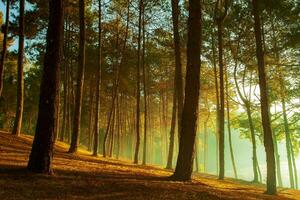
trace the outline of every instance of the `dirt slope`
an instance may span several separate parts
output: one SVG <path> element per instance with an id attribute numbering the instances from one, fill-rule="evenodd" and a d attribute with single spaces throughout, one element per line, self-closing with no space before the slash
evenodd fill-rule
<path id="1" fill-rule="evenodd" d="M 88 152 L 82 151 L 77 155 L 72 155 L 65 153 L 68 147 L 63 143 L 58 142 L 55 149 L 54 164 L 54 170 L 55 174 L 51 176 L 30 174 L 26 170 L 26 166 L 31 145 L 32 138 L 26 136 L 14 137 L 9 134 L 4 132 L 0 132 L 0 200 L 9 199 L 121 199 L 178 199 L 182 200 L 187 199 L 210 199 L 214 200 L 221 199 L 237 199 L 241 200 L 254 199 L 267 199 L 271 200 L 288 199 L 300 199 L 300 192 L 295 190 L 280 189 L 278 196 L 273 196 L 263 195 L 264 187 L 261 185 L 253 185 L 246 182 L 227 179 L 224 181 L 219 181 L 215 177 L 202 175 L 189 182 L 171 182 L 166 179 L 171 173 L 165 170 L 149 166 L 137 166 L 125 161 L 110 160 L 99 157 L 97 158 L 90 156 Z"/>

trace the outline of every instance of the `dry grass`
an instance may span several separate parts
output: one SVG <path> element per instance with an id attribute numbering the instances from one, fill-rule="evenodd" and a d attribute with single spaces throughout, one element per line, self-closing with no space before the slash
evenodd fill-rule
<path id="1" fill-rule="evenodd" d="M 267 199 L 271 200 L 288 199 L 300 199 L 300 192 L 295 190 L 281 189 L 277 196 L 271 196 L 263 194 L 264 190 L 263 185 L 256 185 L 243 181 L 236 181 L 229 179 L 221 182 L 212 176 L 202 175 L 189 182 L 171 182 L 166 179 L 171 173 L 169 171 L 150 166 L 133 165 L 129 162 L 90 156 L 88 151 L 80 151 L 78 155 L 72 155 L 65 153 L 68 150 L 66 144 L 58 142 L 55 147 L 54 166 L 54 170 L 55 174 L 51 176 L 30 174 L 26 170 L 26 166 L 31 145 L 32 138 L 28 136 L 14 137 L 9 134 L 4 132 L 0 132 L 0 199 L 108 199 L 195 199 L 199 200 L 204 199 L 242 199 Z"/>

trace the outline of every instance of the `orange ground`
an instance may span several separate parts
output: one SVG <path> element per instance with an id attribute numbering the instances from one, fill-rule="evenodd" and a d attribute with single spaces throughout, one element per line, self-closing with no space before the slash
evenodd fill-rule
<path id="1" fill-rule="evenodd" d="M 264 185 L 256 185 L 243 181 L 237 181 L 230 179 L 223 181 L 219 181 L 214 176 L 202 175 L 189 182 L 171 182 L 166 179 L 171 173 L 165 170 L 149 166 L 134 165 L 128 162 L 109 159 L 97 158 L 90 156 L 88 152 L 82 151 L 77 155 L 72 155 L 65 153 L 68 150 L 66 144 L 58 142 L 55 149 L 54 164 L 54 170 L 55 174 L 51 176 L 30 174 L 26 170 L 26 166 L 31 145 L 32 138 L 26 136 L 14 137 L 9 134 L 4 132 L 0 132 L 0 199 L 95 199 L 167 199 L 195 199 L 199 200 L 204 199 L 237 199 L 241 200 L 254 199 L 267 199 L 271 200 L 287 199 L 300 199 L 300 191 L 285 189 L 279 189 L 279 193 L 276 197 L 263 194 L 264 190 Z"/>

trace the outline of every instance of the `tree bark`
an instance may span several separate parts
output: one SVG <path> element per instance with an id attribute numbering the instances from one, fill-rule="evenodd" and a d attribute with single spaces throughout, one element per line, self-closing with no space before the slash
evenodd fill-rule
<path id="1" fill-rule="evenodd" d="M 40 88 L 40 94 L 39 109 L 36 130 L 27 168 L 30 171 L 37 173 L 44 173 L 48 174 L 52 173 L 52 164 L 54 140 L 55 128 L 55 123 L 57 115 L 57 107 L 59 87 L 60 61 L 61 53 L 62 37 L 63 21 L 63 0 L 49 0 L 49 19 L 47 35 L 47 41 L 42 80 Z"/>
<path id="2" fill-rule="evenodd" d="M 24 63 L 24 22 L 25 0 L 20 0 L 20 6 L 19 10 L 20 14 L 19 19 L 19 38 L 18 59 L 18 71 L 17 92 L 17 100 L 16 115 L 13 129 L 12 134 L 18 136 L 20 135 L 22 124 L 23 111 L 24 97 L 24 77 L 23 73 Z"/>
<path id="3" fill-rule="evenodd" d="M 200 59 L 201 47 L 202 32 L 201 19 L 201 1 L 195 0 L 189 0 L 188 32 L 187 53 L 187 69 L 186 80 L 185 97 L 181 123 L 181 128 L 179 150 L 177 162 L 175 171 L 172 177 L 174 180 L 178 180 L 182 181 L 191 179 L 193 165 L 194 155 L 195 139 L 197 127 L 198 107 L 199 98 L 200 82 L 200 69 L 201 63 Z"/>
<path id="4" fill-rule="evenodd" d="M 274 145 L 272 135 L 271 125 L 269 113 L 269 109 L 268 90 L 266 76 L 264 59 L 264 55 L 262 41 L 261 27 L 260 23 L 259 6 L 257 0 L 252 0 L 253 9 L 254 25 L 256 44 L 256 54 L 258 65 L 258 71 L 260 91 L 261 111 L 262 123 L 263 127 L 264 139 L 264 144 L 266 152 L 267 170 L 267 194 L 277 194 L 276 183 L 276 170 L 274 152 Z"/>

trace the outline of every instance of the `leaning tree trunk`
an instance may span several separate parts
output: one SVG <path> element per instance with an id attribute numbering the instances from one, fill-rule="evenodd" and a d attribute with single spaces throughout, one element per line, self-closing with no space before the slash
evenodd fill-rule
<path id="1" fill-rule="evenodd" d="M 200 80 L 200 69 L 201 63 L 200 59 L 201 49 L 202 29 L 201 22 L 201 1 L 195 0 L 189 0 L 188 32 L 187 53 L 187 68 L 186 79 L 185 98 L 183 110 L 182 115 L 178 157 L 175 171 L 172 177 L 174 180 L 178 180 L 182 181 L 191 179 L 193 168 L 194 153 L 196 130 L 197 132 L 198 105 L 199 100 Z"/>
<path id="2" fill-rule="evenodd" d="M 18 60 L 18 71 L 17 92 L 17 96 L 16 115 L 12 134 L 15 135 L 19 136 L 21 131 L 22 123 L 23 112 L 24 96 L 24 77 L 23 73 L 24 63 L 24 16 L 25 4 L 25 0 L 20 0 L 20 4 L 19 31 L 19 39 Z"/>
<path id="3" fill-rule="evenodd" d="M 54 137 L 56 129 L 55 128 L 55 123 L 57 115 L 57 108 L 59 87 L 60 81 L 59 77 L 60 71 L 60 63 L 62 39 L 63 36 L 61 35 L 63 27 L 63 0 L 49 0 L 49 19 L 47 35 L 47 41 L 46 52 L 44 62 L 43 74 L 40 89 L 40 95 L 39 108 L 36 131 L 27 168 L 31 171 L 37 173 L 44 173 L 48 174 L 52 173 L 52 167 L 51 167 L 53 155 Z"/>
<path id="4" fill-rule="evenodd" d="M 263 129 L 264 137 L 264 144 L 266 152 L 267 170 L 267 194 L 277 194 L 276 183 L 276 170 L 274 152 L 274 145 L 272 135 L 271 125 L 269 113 L 269 109 L 268 90 L 266 76 L 264 59 L 264 55 L 262 43 L 262 37 L 260 20 L 258 0 L 252 0 L 253 9 L 254 25 L 256 44 L 256 54 L 258 65 L 258 71 L 260 91 L 261 113 Z"/>
<path id="5" fill-rule="evenodd" d="M 78 63 L 79 67 L 77 80 L 77 84 L 75 102 L 75 106 L 73 122 L 73 130 L 70 148 L 69 149 L 69 153 L 76 153 L 79 143 L 79 139 L 81 119 L 82 101 L 83 91 L 84 78 L 85 62 L 85 40 L 86 36 L 85 23 L 85 1 L 83 0 L 79 0 L 79 10 L 80 26 L 79 47 L 79 53 L 78 57 L 79 61 Z"/>
<path id="6" fill-rule="evenodd" d="M 0 98 L 2 95 L 3 87 L 4 69 L 4 63 L 6 55 L 7 47 L 7 38 L 9 25 L 10 7 L 10 1 L 12 0 L 7 0 L 6 3 L 6 12 L 5 25 L 3 35 L 3 47 L 1 56 L 0 65 Z"/>

